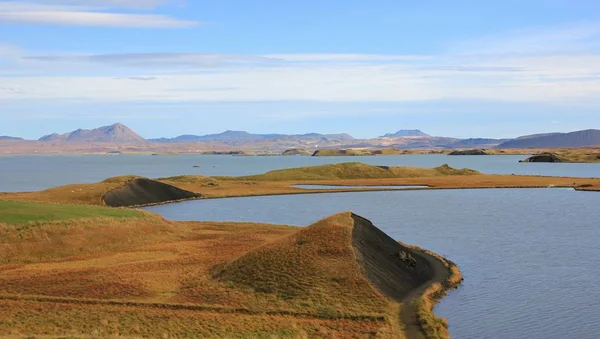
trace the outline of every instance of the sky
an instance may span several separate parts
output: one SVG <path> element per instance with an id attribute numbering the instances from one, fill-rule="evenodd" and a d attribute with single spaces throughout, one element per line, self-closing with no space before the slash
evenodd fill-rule
<path id="1" fill-rule="evenodd" d="M 0 2 L 0 134 L 36 139 L 45 134 L 124 123 L 146 138 L 171 137 L 183 134 L 209 134 L 228 130 L 244 130 L 255 133 L 349 133 L 358 138 L 371 138 L 402 129 L 418 129 L 437 136 L 506 138 L 535 133 L 600 128 L 600 0 L 411 1 L 397 0 L 306 0 L 302 1 L 246 0 L 13 0 Z"/>

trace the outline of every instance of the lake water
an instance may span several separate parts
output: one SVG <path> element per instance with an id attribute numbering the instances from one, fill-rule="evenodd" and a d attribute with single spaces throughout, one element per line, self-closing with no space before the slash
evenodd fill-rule
<path id="1" fill-rule="evenodd" d="M 427 188 L 427 186 L 351 186 L 329 185 L 291 185 L 295 188 L 308 189 L 363 189 L 384 189 L 401 190 L 412 189 Z"/>
<path id="2" fill-rule="evenodd" d="M 243 175 L 258 174 L 277 169 L 355 161 L 373 165 L 431 167 L 435 167 L 446 163 L 455 168 L 470 168 L 491 174 L 519 174 L 584 177 L 600 177 L 600 163 L 592 164 L 559 164 L 537 163 L 518 163 L 526 156 L 512 156 L 508 155 L 492 156 L 405 155 L 397 156 L 335 157 L 279 156 L 230 156 L 208 155 L 167 155 L 163 156 L 135 155 L 116 156 L 112 155 L 66 155 L 62 156 L 0 156 L 0 191 L 29 191 L 45 189 L 50 187 L 74 183 L 88 183 L 100 181 L 113 176 L 133 174 L 153 178 L 188 174 L 205 175 Z"/>
<path id="3" fill-rule="evenodd" d="M 191 201 L 146 208 L 173 220 L 253 221 L 304 226 L 334 213 L 350 210 L 367 218 L 393 238 L 435 251 L 456 262 L 462 270 L 465 280 L 459 289 L 451 292 L 436 308 L 436 313 L 448 319 L 453 338 L 600 338 L 600 194 L 563 189 L 548 189 L 437 190 L 320 194 L 242 198 Z"/>

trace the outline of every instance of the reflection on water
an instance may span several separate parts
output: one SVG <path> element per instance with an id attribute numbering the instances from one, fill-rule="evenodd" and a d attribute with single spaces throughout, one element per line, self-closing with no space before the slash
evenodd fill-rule
<path id="1" fill-rule="evenodd" d="M 587 193 L 566 189 L 489 189 L 485 190 L 424 190 L 255 197 L 192 201 L 146 208 L 173 220 L 220 220 L 265 222 L 298 225 L 307 225 L 324 217 L 342 211 L 349 210 L 368 218 L 376 225 L 394 238 L 430 249 L 456 262 L 462 270 L 465 280 L 459 289 L 450 293 L 435 309 L 438 314 L 448 319 L 453 338 L 598 338 L 600 333 L 600 286 L 599 243 L 600 193 Z"/>

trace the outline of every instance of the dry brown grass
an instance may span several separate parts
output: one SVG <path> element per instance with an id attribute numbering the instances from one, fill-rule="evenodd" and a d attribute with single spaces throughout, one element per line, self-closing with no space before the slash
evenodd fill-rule
<path id="1" fill-rule="evenodd" d="M 0 225 L 0 299 L 0 336 L 70 335 L 79 337 L 112 336 L 177 337 L 188 336 L 267 337 L 271 336 L 348 338 L 353 337 L 398 337 L 399 322 L 390 319 L 390 303 L 370 287 L 348 261 L 349 253 L 336 247 L 323 247 L 327 262 L 317 262 L 319 273 L 312 273 L 312 282 L 318 282 L 308 294 L 294 294 L 293 280 L 284 277 L 285 273 L 293 274 L 293 268 L 285 258 L 274 258 L 265 272 L 282 281 L 274 286 L 289 285 L 290 293 L 272 293 L 255 290 L 249 286 L 211 278 L 214 267 L 231 262 L 262 246 L 268 249 L 270 243 L 286 243 L 297 234 L 307 235 L 292 227 L 245 223 L 225 223 L 169 222 L 149 214 L 146 218 L 116 221 L 85 220 L 18 226 Z M 320 232 L 317 227 L 311 239 L 333 236 Z M 298 272 L 309 273 L 303 265 Z M 289 255 L 297 254 L 291 248 Z"/>
<path id="2" fill-rule="evenodd" d="M 297 232 L 282 240 L 254 250 L 234 261 L 216 269 L 215 274 L 219 280 L 241 286 L 248 287 L 257 292 L 277 295 L 304 312 L 315 312 L 325 317 L 334 317 L 342 315 L 371 316 L 382 316 L 383 311 L 390 307 L 390 302 L 371 286 L 358 265 L 352 245 L 352 231 L 354 223 L 349 212 L 330 217 Z"/>
<path id="3" fill-rule="evenodd" d="M 206 198 L 216 198 L 248 196 L 315 193 L 340 192 L 350 192 L 370 190 L 380 191 L 385 189 L 369 189 L 368 186 L 384 186 L 403 185 L 428 186 L 432 189 L 458 189 L 481 188 L 533 188 L 556 187 L 574 187 L 591 190 L 600 188 L 600 179 L 557 177 L 502 175 L 481 175 L 418 177 L 374 179 L 346 179 L 312 180 L 266 181 L 251 181 L 219 180 L 214 184 L 208 185 L 185 182 L 165 181 L 168 183 L 186 190 L 202 194 Z M 290 187 L 297 184 L 338 185 L 339 189 L 324 190 L 320 189 L 303 189 Z M 367 186 L 366 188 L 350 189 L 344 188 L 344 186 Z"/>
<path id="4" fill-rule="evenodd" d="M 107 179 L 101 182 L 92 184 L 80 184 L 66 185 L 35 192 L 28 192 L 12 193 L 0 195 L 0 199 L 11 200 L 45 202 L 63 204 L 105 205 L 102 198 L 106 192 L 122 186 L 131 179 L 136 178 L 135 176 L 121 176 Z"/>
<path id="5" fill-rule="evenodd" d="M 477 171 L 465 169 L 460 170 L 444 165 L 434 168 L 398 167 L 368 165 L 358 162 L 344 163 L 305 167 L 277 170 L 258 175 L 235 177 L 213 177 L 221 181 L 259 181 L 257 182 L 272 181 L 309 180 L 355 179 L 373 179 L 394 178 L 417 177 L 426 177 L 456 175 L 469 175 L 480 174 Z"/>
<path id="6" fill-rule="evenodd" d="M 555 150 L 551 152 L 556 154 L 566 162 L 585 163 L 595 163 L 600 162 L 600 149 L 588 149 L 561 149 Z"/>

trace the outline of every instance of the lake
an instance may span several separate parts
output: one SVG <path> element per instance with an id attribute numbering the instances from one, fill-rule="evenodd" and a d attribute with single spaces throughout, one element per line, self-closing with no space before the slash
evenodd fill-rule
<path id="1" fill-rule="evenodd" d="M 274 156 L 235 156 L 213 155 L 167 155 L 161 156 L 139 155 L 71 155 L 49 156 L 0 156 L 0 191 L 34 191 L 67 184 L 97 182 L 113 176 L 133 174 L 153 178 L 188 174 L 193 175 L 225 175 L 232 176 L 258 174 L 277 169 L 357 161 L 373 165 L 398 166 L 433 167 L 445 164 L 458 168 L 469 168 L 491 174 L 518 174 L 583 177 L 600 177 L 600 163 L 582 164 L 518 163 L 527 156 L 498 155 L 482 156 L 412 155 L 390 156 L 344 157 Z"/>
<path id="2" fill-rule="evenodd" d="M 460 288 L 449 293 L 436 308 L 436 313 L 448 319 L 453 338 L 600 338 L 600 245 L 600 194 L 563 189 L 540 189 L 430 190 L 351 193 L 319 194 L 200 200 L 145 208 L 173 220 L 253 221 L 304 226 L 334 213 L 350 210 L 371 220 L 377 226 L 395 239 L 427 248 L 443 255 L 456 262 L 466 278 Z"/>
<path id="3" fill-rule="evenodd" d="M 308 184 L 304 185 L 293 185 L 290 187 L 305 189 L 322 189 L 326 190 L 335 189 L 382 189 L 400 190 L 413 189 L 428 188 L 428 186 L 399 186 L 401 185 L 395 186 L 351 186 L 329 185 L 317 185 Z"/>

